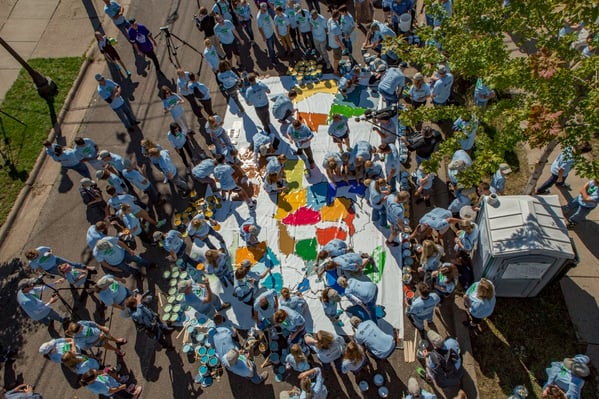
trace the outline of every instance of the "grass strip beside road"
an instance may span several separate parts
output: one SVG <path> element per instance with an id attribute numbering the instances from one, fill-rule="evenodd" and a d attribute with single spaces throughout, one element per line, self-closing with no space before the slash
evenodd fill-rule
<path id="1" fill-rule="evenodd" d="M 28 177 L 42 148 L 42 144 L 52 127 L 48 105 L 45 100 L 38 96 L 34 83 L 28 73 L 22 68 L 17 79 L 7 93 L 0 108 L 5 114 L 0 114 L 3 127 L 0 126 L 0 189 L 0 225 L 3 225 L 13 205 Z M 80 57 L 69 57 L 67 58 L 53 58 L 33 59 L 28 61 L 29 65 L 43 75 L 49 77 L 57 84 L 59 91 L 55 98 L 54 105 L 57 116 L 60 112 L 69 91 L 78 74 L 84 58 Z M 11 117 L 23 122 L 24 126 L 15 121 Z"/>

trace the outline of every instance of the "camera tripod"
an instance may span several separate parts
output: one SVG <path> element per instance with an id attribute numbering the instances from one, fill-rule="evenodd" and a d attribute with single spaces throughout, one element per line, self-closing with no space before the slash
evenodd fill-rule
<path id="1" fill-rule="evenodd" d="M 59 300 L 67 310 L 71 320 L 76 321 L 81 320 L 75 312 L 73 306 L 65 300 L 65 298 L 61 295 L 60 291 L 71 290 L 71 287 L 60 288 L 56 288 L 52 285 L 44 281 L 45 273 L 36 278 L 36 283 L 43 285 L 47 289 L 52 290 L 52 295 L 58 298 Z"/>
<path id="2" fill-rule="evenodd" d="M 165 27 L 160 27 L 160 33 L 155 37 L 159 38 L 163 34 L 166 41 L 166 45 L 168 57 L 171 64 L 177 68 L 181 68 L 178 56 L 177 49 L 182 46 L 187 46 L 192 50 L 200 55 L 202 60 L 198 69 L 198 74 L 200 73 L 203 59 L 203 54 L 198 50 L 187 42 L 169 30 L 168 26 L 163 26 Z M 178 46 L 172 41 L 175 39 L 179 41 L 179 45 Z"/>

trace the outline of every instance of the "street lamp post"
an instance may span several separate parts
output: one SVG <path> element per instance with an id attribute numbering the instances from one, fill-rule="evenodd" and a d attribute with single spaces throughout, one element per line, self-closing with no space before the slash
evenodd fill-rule
<path id="1" fill-rule="evenodd" d="M 30 75 L 36 87 L 39 96 L 47 102 L 49 109 L 52 124 L 56 129 L 57 122 L 57 118 L 54 106 L 54 99 L 58 92 L 58 87 L 54 81 L 35 70 L 2 38 L 0 36 L 0 43 L 22 66 Z"/>

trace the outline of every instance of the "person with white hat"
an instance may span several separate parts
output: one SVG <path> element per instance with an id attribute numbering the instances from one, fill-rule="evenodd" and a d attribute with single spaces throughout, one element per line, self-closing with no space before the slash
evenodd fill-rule
<path id="1" fill-rule="evenodd" d="M 135 116 L 126 102 L 121 95 L 121 86 L 111 80 L 107 79 L 101 74 L 96 74 L 95 78 L 98 83 L 97 91 L 100 97 L 106 101 L 117 115 L 129 133 L 134 132 L 134 127 L 140 123 Z"/>
<path id="2" fill-rule="evenodd" d="M 454 386 L 459 386 L 461 382 L 461 378 L 464 372 L 462 364 L 461 352 L 458 341 L 451 337 L 443 339 L 435 330 L 428 330 L 426 335 L 434 350 L 424 352 L 426 360 L 426 376 L 434 380 L 439 387 L 444 388 Z"/>
<path id="3" fill-rule="evenodd" d="M 258 236 L 259 236 L 261 229 L 257 224 L 254 217 L 250 217 L 241 224 L 240 229 L 240 234 L 242 238 L 248 246 L 256 246 L 259 242 Z"/>
<path id="4" fill-rule="evenodd" d="M 548 378 L 543 388 L 544 389 L 552 385 L 559 387 L 565 394 L 568 399 L 579 399 L 586 379 L 590 374 L 590 358 L 586 355 L 582 354 L 578 354 L 572 358 L 564 358 L 562 362 L 552 362 L 550 366 L 546 370 Z"/>
<path id="5" fill-rule="evenodd" d="M 139 266 L 150 267 L 150 262 L 135 254 L 135 252 L 124 243 L 116 237 L 109 236 L 101 239 L 97 242 L 93 250 L 93 255 L 96 260 L 104 268 L 110 271 L 119 273 L 132 274 L 136 277 L 140 277 L 141 273 L 139 269 L 130 265 L 130 262 L 134 262 Z"/>
<path id="6" fill-rule="evenodd" d="M 407 387 L 408 389 L 408 394 L 404 399 L 436 399 L 437 396 L 425 390 L 420 387 L 417 379 L 413 377 L 409 377 L 408 383 Z"/>
<path id="7" fill-rule="evenodd" d="M 73 338 L 57 338 L 44 343 L 39 347 L 39 353 L 43 355 L 47 359 L 59 364 L 62 362 L 62 357 L 65 352 L 73 352 L 74 354 L 78 354 L 82 351 L 74 342 Z"/>
<path id="8" fill-rule="evenodd" d="M 125 300 L 129 297 L 131 293 L 128 288 L 124 284 L 125 280 L 109 274 L 107 274 L 99 279 L 94 287 L 95 292 L 97 292 L 99 298 L 105 306 L 110 306 L 122 310 L 124 309 Z"/>
<path id="9" fill-rule="evenodd" d="M 505 191 L 506 179 L 507 175 L 511 173 L 512 171 L 511 167 L 506 163 L 501 163 L 492 178 L 490 184 L 490 188 L 491 192 L 500 195 L 504 195 Z"/>

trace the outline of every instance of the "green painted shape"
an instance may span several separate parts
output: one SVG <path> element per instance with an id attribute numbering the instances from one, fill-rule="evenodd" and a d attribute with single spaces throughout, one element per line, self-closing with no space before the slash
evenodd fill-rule
<path id="1" fill-rule="evenodd" d="M 365 267 L 364 272 L 365 275 L 369 276 L 372 281 L 377 284 L 382 280 L 384 267 L 386 262 L 386 252 L 382 246 L 377 246 L 373 251 L 371 255 L 374 260 L 375 265 L 369 264 Z"/>
<path id="2" fill-rule="evenodd" d="M 366 112 L 366 108 L 361 108 L 354 105 L 337 104 L 333 103 L 330 108 L 329 116 L 330 116 L 336 113 L 343 115 L 349 118 L 362 115 Z"/>
<path id="3" fill-rule="evenodd" d="M 295 251 L 296 254 L 305 261 L 315 260 L 317 256 L 317 238 L 312 238 L 308 239 L 301 240 L 296 242 Z"/>

